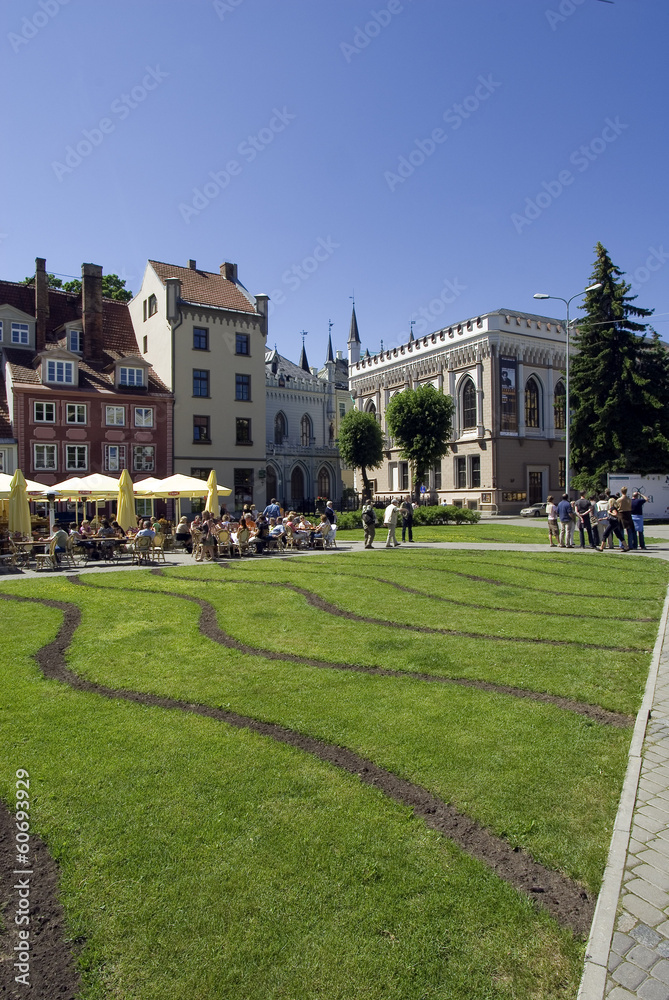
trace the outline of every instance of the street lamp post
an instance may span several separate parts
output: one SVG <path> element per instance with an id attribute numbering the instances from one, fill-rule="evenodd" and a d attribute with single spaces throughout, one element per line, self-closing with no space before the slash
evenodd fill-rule
<path id="1" fill-rule="evenodd" d="M 565 378 L 565 484 L 564 493 L 569 494 L 570 448 L 570 382 L 569 378 L 570 360 L 569 344 L 570 328 L 569 306 L 572 300 L 586 293 L 602 287 L 602 283 L 597 283 L 588 287 L 582 292 L 577 293 L 568 299 L 543 293 L 535 293 L 533 297 L 537 299 L 554 299 L 564 302 L 566 306 L 566 355 Z"/>

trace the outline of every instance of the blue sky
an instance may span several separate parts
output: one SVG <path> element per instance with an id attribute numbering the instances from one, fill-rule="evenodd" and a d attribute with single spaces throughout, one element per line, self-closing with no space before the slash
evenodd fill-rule
<path id="1" fill-rule="evenodd" d="M 304 330 L 310 363 L 323 361 L 330 319 L 335 349 L 345 350 L 353 293 L 363 345 L 372 351 L 406 340 L 412 318 L 418 334 L 500 307 L 564 316 L 563 304 L 534 302 L 536 290 L 568 298 L 588 284 L 597 240 L 635 283 L 639 305 L 656 309 L 656 329 L 669 341 L 669 233 L 667 229 L 666 39 L 669 35 L 669 4 L 661 0 L 379 0 L 4 0 L 0 14 L 5 152 L 0 248 L 2 278 L 20 280 L 32 271 L 35 256 L 46 256 L 49 271 L 78 276 L 83 261 L 122 275 L 136 292 L 148 257 L 215 271 L 223 260 L 235 261 L 246 288 L 272 296 L 269 344 L 295 360 Z"/>

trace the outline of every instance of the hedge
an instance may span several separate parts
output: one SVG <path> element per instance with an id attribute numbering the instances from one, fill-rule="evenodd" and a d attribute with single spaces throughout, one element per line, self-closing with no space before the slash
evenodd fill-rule
<path id="1" fill-rule="evenodd" d="M 414 510 L 413 525 L 446 525 L 452 522 L 457 524 L 468 523 L 477 523 L 481 516 L 480 512 L 452 505 L 444 505 L 440 506 L 422 506 Z M 362 528 L 361 510 L 350 512 L 337 513 L 337 527 L 339 531 Z M 377 520 L 377 527 L 382 526 L 385 506 L 375 507 Z M 401 525 L 401 519 L 397 521 Z"/>

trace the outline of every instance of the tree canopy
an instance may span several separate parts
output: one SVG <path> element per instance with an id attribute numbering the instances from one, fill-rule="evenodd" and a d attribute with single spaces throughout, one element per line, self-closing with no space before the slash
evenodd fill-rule
<path id="1" fill-rule="evenodd" d="M 364 484 L 363 495 L 367 500 L 371 497 L 371 484 L 367 475 L 367 470 L 379 467 L 383 460 L 383 436 L 381 428 L 374 415 L 354 409 L 347 413 L 340 424 L 338 442 L 341 457 L 345 464 L 353 468 L 360 468 Z"/>
<path id="2" fill-rule="evenodd" d="M 399 445 L 401 456 L 411 463 L 415 491 L 423 481 L 426 471 L 449 452 L 454 404 L 452 397 L 441 394 L 431 383 L 415 389 L 406 389 L 392 397 L 386 410 L 386 416 L 389 432 Z"/>
<path id="3" fill-rule="evenodd" d="M 102 275 L 102 290 L 103 296 L 124 302 L 130 301 L 134 294 L 125 287 L 126 281 L 115 274 Z M 51 273 L 47 273 L 48 286 L 77 295 L 81 294 L 82 288 L 82 280 L 76 278 L 66 282 Z M 35 284 L 35 275 L 24 278 L 23 284 Z"/>
<path id="4" fill-rule="evenodd" d="M 591 283 L 601 283 L 602 287 L 587 293 L 584 306 L 585 316 L 579 321 L 575 341 L 578 352 L 571 361 L 570 388 L 572 414 L 571 423 L 571 463 L 575 472 L 574 483 L 598 481 L 602 486 L 607 472 L 625 471 L 642 475 L 666 471 L 669 465 L 669 357 L 656 334 L 646 338 L 646 324 L 637 321 L 651 315 L 652 311 L 635 305 L 636 296 L 629 296 L 631 285 L 624 281 L 622 271 L 613 264 L 606 249 L 598 242 Z"/>

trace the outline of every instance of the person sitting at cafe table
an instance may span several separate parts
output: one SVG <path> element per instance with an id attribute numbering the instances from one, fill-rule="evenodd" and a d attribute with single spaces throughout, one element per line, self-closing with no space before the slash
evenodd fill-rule
<path id="1" fill-rule="evenodd" d="M 56 524 L 54 527 L 54 534 L 45 541 L 50 544 L 55 541 L 54 550 L 54 554 L 57 566 L 61 565 L 60 555 L 66 551 L 68 542 L 68 535 L 62 524 Z"/>
<path id="2" fill-rule="evenodd" d="M 192 541 L 190 529 L 187 518 L 184 514 L 180 519 L 176 527 L 175 536 L 178 543 L 183 545 L 186 550 L 190 553 L 192 553 Z"/>
<path id="3" fill-rule="evenodd" d="M 136 537 L 148 537 L 152 540 L 155 536 L 155 530 L 151 526 L 150 520 L 144 520 L 141 528 L 136 532 Z"/>
<path id="4" fill-rule="evenodd" d="M 313 548 L 315 538 L 321 538 L 323 541 L 330 531 L 331 523 L 326 513 L 325 513 L 320 516 L 320 523 L 310 531 L 309 540 L 309 546 Z"/>
<path id="5" fill-rule="evenodd" d="M 254 530 L 250 539 L 254 544 L 257 552 L 262 554 L 267 546 L 267 540 L 270 533 L 269 524 L 264 515 L 260 514 L 257 522 L 254 526 Z M 248 517 L 247 519 L 247 527 L 248 525 Z"/>

